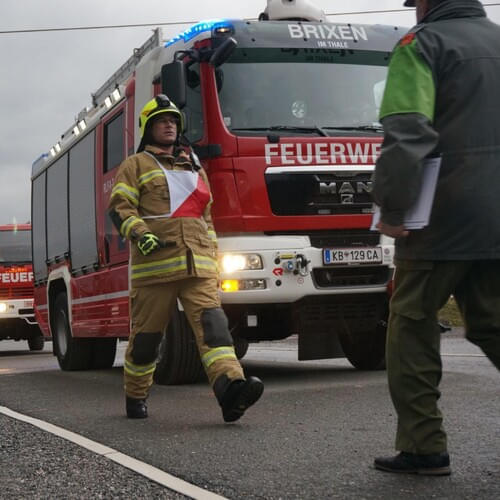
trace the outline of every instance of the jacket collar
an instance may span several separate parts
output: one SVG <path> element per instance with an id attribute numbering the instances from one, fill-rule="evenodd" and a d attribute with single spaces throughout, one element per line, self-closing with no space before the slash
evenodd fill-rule
<path id="1" fill-rule="evenodd" d="M 174 148 L 172 153 L 168 153 L 164 150 L 156 146 L 150 145 L 146 145 L 144 150 L 155 156 L 162 156 L 175 157 L 176 153 L 175 148 Z"/>
<path id="2" fill-rule="evenodd" d="M 158 147 L 151 145 L 146 145 L 145 152 L 149 153 L 158 158 L 163 158 L 173 163 L 184 163 L 188 162 L 191 163 L 191 160 L 187 152 L 181 147 L 174 147 L 173 152 L 169 153 Z"/>
<path id="3" fill-rule="evenodd" d="M 422 20 L 420 24 L 452 19 L 463 18 L 471 18 L 486 17 L 486 13 L 481 3 L 477 0 L 446 0 L 439 4 L 426 15 Z"/>

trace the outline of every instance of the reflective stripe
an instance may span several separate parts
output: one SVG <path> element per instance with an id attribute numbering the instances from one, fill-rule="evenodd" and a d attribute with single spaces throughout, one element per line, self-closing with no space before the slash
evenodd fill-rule
<path id="1" fill-rule="evenodd" d="M 124 362 L 124 371 L 128 374 L 132 376 L 138 376 L 136 377 L 148 375 L 154 372 L 156 367 L 156 362 L 146 365 L 136 365 L 126 360 Z"/>
<path id="2" fill-rule="evenodd" d="M 215 231 L 213 230 L 208 230 L 207 233 L 209 237 L 212 241 L 217 241 L 217 236 Z"/>
<path id="3" fill-rule="evenodd" d="M 133 227 L 138 224 L 143 223 L 142 219 L 139 218 L 134 216 L 131 216 L 123 222 L 120 228 L 120 233 L 124 236 L 128 238 Z"/>
<path id="4" fill-rule="evenodd" d="M 144 264 L 131 265 L 131 278 L 134 279 L 147 277 L 171 273 L 183 270 L 187 270 L 187 262 L 185 256 L 179 256 L 181 257 L 176 257 L 159 261 L 155 261 Z"/>
<path id="5" fill-rule="evenodd" d="M 157 177 L 164 177 L 164 172 L 160 169 L 157 169 L 150 171 L 142 175 L 138 178 L 139 186 L 142 186 L 141 187 L 148 182 Z"/>
<path id="6" fill-rule="evenodd" d="M 196 268 L 197 268 L 216 271 L 218 270 L 218 265 L 217 260 L 210 257 L 205 256 L 201 256 L 194 254 L 193 257 L 194 257 L 194 261 Z"/>
<path id="7" fill-rule="evenodd" d="M 143 216 L 144 219 L 155 219 L 166 218 L 170 218 L 171 214 L 170 213 L 166 214 L 153 216 Z"/>
<path id="8" fill-rule="evenodd" d="M 135 206 L 139 206 L 139 191 L 136 189 L 123 183 L 119 183 L 114 186 L 111 195 L 111 199 L 116 195 L 123 195 L 132 202 Z"/>
<path id="9" fill-rule="evenodd" d="M 235 347 L 229 346 L 225 347 L 221 347 L 212 349 L 203 355 L 201 359 L 203 364 L 205 368 L 209 368 L 214 362 L 224 359 L 237 360 L 234 348 Z"/>

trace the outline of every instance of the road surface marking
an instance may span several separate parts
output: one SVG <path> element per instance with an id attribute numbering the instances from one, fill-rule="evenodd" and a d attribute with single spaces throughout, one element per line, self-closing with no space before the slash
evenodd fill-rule
<path id="1" fill-rule="evenodd" d="M 469 354 L 451 353 L 441 353 L 441 356 L 452 357 L 478 357 L 485 358 L 488 357 L 484 354 Z"/>
<path id="2" fill-rule="evenodd" d="M 163 486 L 177 492 L 196 500 L 227 500 L 223 497 L 191 484 L 150 465 L 140 461 L 106 446 L 60 427 L 38 419 L 13 411 L 6 407 L 0 406 L 0 412 L 4 415 L 32 425 L 75 444 L 88 450 L 111 460 Z"/>

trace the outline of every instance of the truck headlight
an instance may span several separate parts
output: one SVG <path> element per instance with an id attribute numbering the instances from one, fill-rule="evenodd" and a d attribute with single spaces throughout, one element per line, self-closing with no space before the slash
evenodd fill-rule
<path id="1" fill-rule="evenodd" d="M 7 310 L 7 304 L 2 302 L 0 302 L 0 313 L 5 313 Z"/>
<path id="2" fill-rule="evenodd" d="M 238 271 L 249 270 L 256 270 L 263 269 L 262 258 L 257 254 L 231 254 L 222 254 L 220 259 L 221 267 L 222 272 L 227 273 L 233 273 Z"/>

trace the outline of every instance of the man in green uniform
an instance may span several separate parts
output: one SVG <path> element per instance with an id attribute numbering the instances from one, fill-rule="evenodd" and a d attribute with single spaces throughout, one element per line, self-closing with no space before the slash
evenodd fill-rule
<path id="1" fill-rule="evenodd" d="M 416 7 L 417 25 L 403 37 L 393 52 L 381 112 L 381 121 L 384 127 L 384 144 L 375 170 L 373 198 L 381 208 L 380 232 L 396 239 L 396 272 L 387 339 L 387 367 L 390 393 L 397 412 L 396 456 L 375 458 L 375 467 L 384 471 L 440 475 L 450 474 L 447 438 L 442 426 L 442 415 L 437 405 L 442 371 L 437 314 L 453 293 L 464 319 L 467 339 L 480 347 L 496 367 L 500 369 L 500 206 L 497 187 L 500 181 L 500 27 L 489 21 L 479 0 L 406 0 L 405 6 Z M 415 200 L 421 186 L 422 159 L 439 153 L 442 161 L 429 225 L 422 230 L 408 231 L 403 224 L 405 213 Z"/>

